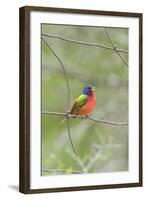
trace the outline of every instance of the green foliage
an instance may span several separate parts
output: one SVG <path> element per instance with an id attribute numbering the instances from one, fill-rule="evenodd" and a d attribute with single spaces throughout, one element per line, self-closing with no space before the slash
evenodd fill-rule
<path id="1" fill-rule="evenodd" d="M 110 50 L 77 44 L 70 43 L 59 39 L 43 37 L 62 61 L 63 62 L 68 75 L 71 94 L 70 109 L 75 98 L 80 95 L 84 86 L 93 81 L 96 88 L 96 107 L 92 115 L 100 119 L 119 122 L 128 121 L 128 71 L 118 55 Z M 122 126 L 113 126 L 90 121 L 86 119 L 70 119 L 70 128 L 72 139 L 81 160 L 87 166 L 91 163 L 93 158 L 97 158 L 95 160 L 88 170 L 90 172 L 100 172 L 123 171 L 128 170 L 128 127 Z M 52 169 L 56 170 L 55 174 L 62 174 L 62 172 L 58 172 L 59 169 L 64 169 L 66 174 L 81 170 L 78 164 L 72 156 L 70 156 L 69 151 L 73 152 L 68 136 L 66 122 L 61 124 L 63 117 L 59 116 L 46 115 L 42 115 L 42 122 L 41 126 L 42 132 L 42 169 Z M 65 112 L 65 108 L 67 103 L 67 91 L 65 77 L 59 62 L 42 41 L 42 111 L 50 111 Z M 111 46 L 110 42 L 106 36 L 102 27 L 64 26 L 66 25 L 48 25 L 42 24 L 42 33 L 47 34 L 53 34 L 76 40 L 97 43 L 102 45 Z M 128 29 L 116 28 L 109 28 L 108 30 L 114 43 L 121 49 L 128 49 Z M 126 61 L 128 58 L 128 54 L 122 53 L 121 54 Z M 54 174 L 54 173 L 43 172 L 43 175 Z"/>

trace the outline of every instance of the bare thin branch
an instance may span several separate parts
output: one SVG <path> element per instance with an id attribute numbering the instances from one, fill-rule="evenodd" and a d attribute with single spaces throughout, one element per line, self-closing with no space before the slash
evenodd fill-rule
<path id="1" fill-rule="evenodd" d="M 68 113 L 58 112 L 54 112 L 42 111 L 41 115 L 42 114 L 46 114 L 47 116 L 47 114 L 52 115 L 58 115 L 65 116 L 66 118 L 67 114 Z"/>
<path id="2" fill-rule="evenodd" d="M 103 120 L 97 119 L 93 117 L 88 116 L 87 118 L 90 120 L 95 121 L 101 123 L 109 124 L 114 125 L 128 125 L 128 122 L 114 122 Z"/>
<path id="3" fill-rule="evenodd" d="M 112 125 L 128 125 L 128 122 L 113 122 L 105 120 L 98 119 L 94 117 L 89 116 L 85 116 L 75 115 L 68 113 L 54 112 L 42 111 L 42 114 L 51 115 L 66 116 L 64 117 L 71 118 L 77 118 L 84 119 L 82 118 L 88 119 L 92 121 L 97 121 L 95 122 L 102 123 Z"/>
<path id="4" fill-rule="evenodd" d="M 77 44 L 91 46 L 103 48 L 108 50 L 112 50 L 113 52 L 114 48 L 103 45 L 100 44 L 87 42 L 83 41 L 79 41 L 63 37 L 59 35 L 49 34 L 42 34 L 42 36 L 53 38 L 57 38 L 67 42 L 69 42 Z M 126 50 L 118 49 L 117 47 L 117 51 L 119 52 L 126 53 L 127 55 L 128 51 Z"/>
<path id="5" fill-rule="evenodd" d="M 115 44 L 114 44 L 112 39 L 110 35 L 107 30 L 107 28 L 104 28 L 105 33 L 109 40 L 113 48 L 113 49 L 121 59 L 124 64 L 124 66 L 125 64 L 127 68 L 128 66 L 128 64 L 125 60 L 121 55 L 119 50 L 117 48 Z"/>
<path id="6" fill-rule="evenodd" d="M 70 102 L 70 90 L 68 78 L 67 73 L 65 69 L 65 67 L 63 63 L 59 57 L 58 57 L 54 51 L 42 37 L 42 40 L 50 51 L 52 52 L 59 62 L 60 63 L 65 77 L 67 89 L 67 103 L 66 110 L 67 112 Z"/>

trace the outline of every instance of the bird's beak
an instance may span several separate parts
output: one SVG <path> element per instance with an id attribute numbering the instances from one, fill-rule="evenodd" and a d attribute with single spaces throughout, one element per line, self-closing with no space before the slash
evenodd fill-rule
<path id="1" fill-rule="evenodd" d="M 95 91 L 95 87 L 92 87 L 92 91 Z"/>

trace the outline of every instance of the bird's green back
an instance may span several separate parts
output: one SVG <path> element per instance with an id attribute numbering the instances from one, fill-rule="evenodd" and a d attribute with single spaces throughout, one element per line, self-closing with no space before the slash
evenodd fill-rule
<path id="1" fill-rule="evenodd" d="M 86 95 L 81 94 L 78 98 L 76 98 L 75 102 L 72 108 L 71 113 L 77 112 L 81 109 L 80 108 L 84 106 L 88 100 L 88 96 Z"/>

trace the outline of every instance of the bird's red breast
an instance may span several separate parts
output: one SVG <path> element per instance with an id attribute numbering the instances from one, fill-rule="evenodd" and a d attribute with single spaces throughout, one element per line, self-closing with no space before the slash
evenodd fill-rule
<path id="1" fill-rule="evenodd" d="M 93 90 L 89 97 L 87 103 L 79 110 L 78 115 L 85 115 L 91 113 L 93 110 L 94 109 L 96 100 L 94 91 Z"/>

